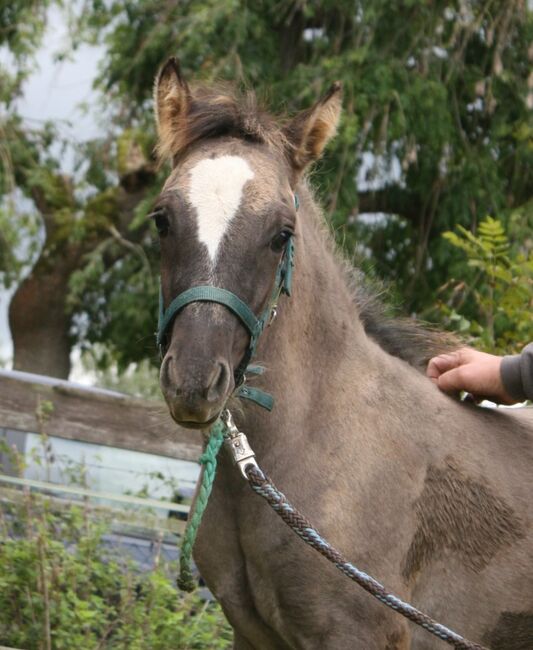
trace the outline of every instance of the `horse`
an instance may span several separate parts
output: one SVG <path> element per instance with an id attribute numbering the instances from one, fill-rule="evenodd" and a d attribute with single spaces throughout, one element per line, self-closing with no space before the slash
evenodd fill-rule
<path id="1" fill-rule="evenodd" d="M 485 409 L 444 394 L 423 374 L 426 361 L 447 346 L 441 335 L 387 315 L 377 300 L 336 250 L 305 174 L 335 133 L 341 112 L 341 86 L 337 83 L 312 106 L 291 118 L 277 119 L 260 108 L 253 93 L 187 83 L 176 59 L 170 59 L 157 74 L 154 92 L 159 158 L 172 166 L 152 213 L 160 238 L 162 308 L 191 288 L 208 285 L 235 294 L 256 316 L 269 306 L 277 270 L 290 242 L 294 243 L 294 267 L 290 297 L 282 296 L 257 344 L 255 356 L 266 372 L 246 381 L 274 396 L 272 413 L 234 395 L 251 339 L 241 319 L 225 303 L 192 300 L 171 316 L 162 346 L 160 386 L 171 415 L 180 426 L 207 431 L 229 403 L 239 430 L 245 432 L 260 464 L 298 509 L 348 558 L 401 597 L 472 640 L 497 650 L 533 647 L 533 547 L 529 526 L 533 502 L 527 488 L 531 475 L 533 416 L 531 409 Z M 218 471 L 195 545 L 194 558 L 200 573 L 234 629 L 234 650 L 395 649 L 438 648 L 443 644 L 364 593 L 301 541 L 250 488 L 225 453 L 220 453 Z"/>

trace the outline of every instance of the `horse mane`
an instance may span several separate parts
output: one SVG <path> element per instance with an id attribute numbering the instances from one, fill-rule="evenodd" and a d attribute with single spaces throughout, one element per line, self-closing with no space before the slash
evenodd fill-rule
<path id="1" fill-rule="evenodd" d="M 285 117 L 274 116 L 260 106 L 256 95 L 252 90 L 240 91 L 232 84 L 218 84 L 209 86 L 199 85 L 191 88 L 187 113 L 175 126 L 175 132 L 179 133 L 179 142 L 161 142 L 159 148 L 160 155 L 172 147 L 172 155 L 175 161 L 190 147 L 202 140 L 226 136 L 266 145 L 286 155 L 290 147 L 283 128 L 287 121 Z M 374 340 L 388 353 L 402 359 L 420 370 L 424 369 L 431 357 L 458 347 L 460 342 L 453 336 L 410 318 L 392 315 L 389 307 L 382 297 L 385 292 L 382 287 L 372 286 L 362 271 L 345 260 L 340 260 L 366 334 Z M 331 235 L 326 234 L 334 255 L 338 255 Z M 313 210 L 318 221 L 324 223 L 320 210 Z"/>
<path id="2" fill-rule="evenodd" d="M 349 284 L 355 304 L 366 334 L 376 342 L 388 353 L 401 359 L 420 370 L 425 370 L 428 362 L 434 356 L 457 349 L 460 345 L 459 340 L 451 333 L 442 331 L 426 323 L 407 317 L 401 317 L 393 313 L 389 305 L 383 297 L 387 292 L 383 285 L 377 288 L 375 282 L 371 283 L 361 270 L 351 265 L 347 271 Z"/>
<path id="3" fill-rule="evenodd" d="M 326 245 L 336 260 L 351 292 L 352 298 L 365 332 L 372 339 L 386 352 L 405 361 L 420 371 L 425 371 L 428 361 L 433 357 L 456 349 L 461 346 L 461 342 L 456 335 L 441 330 L 431 324 L 408 317 L 398 315 L 387 300 L 388 289 L 384 282 L 368 278 L 363 271 L 346 258 L 337 245 L 331 231 L 313 195 L 312 190 L 306 182 L 304 187 L 309 193 L 309 200 L 306 204 L 316 227 L 326 241 Z"/>

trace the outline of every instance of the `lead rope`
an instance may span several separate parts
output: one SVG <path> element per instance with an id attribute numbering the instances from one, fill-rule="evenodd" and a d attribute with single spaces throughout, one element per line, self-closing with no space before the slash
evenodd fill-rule
<path id="1" fill-rule="evenodd" d="M 285 496 L 262 471 L 255 460 L 255 455 L 244 434 L 237 429 L 229 411 L 225 410 L 222 416 L 212 428 L 209 441 L 205 451 L 200 460 L 204 467 L 200 488 L 194 505 L 193 512 L 188 521 L 180 552 L 180 574 L 177 582 L 179 587 L 186 591 L 191 591 L 196 587 L 191 568 L 192 551 L 202 516 L 205 510 L 215 477 L 217 462 L 216 458 L 223 442 L 230 452 L 243 477 L 247 479 L 255 493 L 264 498 L 271 507 L 294 532 L 309 545 L 330 561 L 344 574 L 381 602 L 442 640 L 460 650 L 487 650 L 484 646 L 470 641 L 441 624 L 393 594 L 387 592 L 383 585 L 345 559 L 340 552 L 330 545 L 301 513 L 291 505 Z"/>
<path id="2" fill-rule="evenodd" d="M 341 553 L 329 544 L 301 513 L 290 504 L 284 494 L 278 490 L 269 478 L 264 474 L 260 468 L 253 465 L 247 465 L 245 469 L 246 474 L 252 488 L 255 492 L 264 498 L 273 509 L 291 529 L 309 545 L 330 561 L 343 573 L 358 584 L 365 590 L 381 602 L 449 644 L 460 650 L 487 650 L 483 646 L 469 641 L 391 593 L 387 592 L 379 582 L 346 560 Z"/>
<path id="3" fill-rule="evenodd" d="M 226 428 L 223 422 L 219 419 L 212 427 L 206 448 L 199 461 L 203 466 L 203 472 L 200 487 L 196 497 L 192 514 L 188 518 L 180 549 L 180 555 L 179 559 L 180 569 L 177 585 L 183 591 L 192 592 L 197 585 L 191 569 L 192 559 L 192 553 L 198 530 L 211 493 L 216 471 L 218 453 L 223 442 Z"/>

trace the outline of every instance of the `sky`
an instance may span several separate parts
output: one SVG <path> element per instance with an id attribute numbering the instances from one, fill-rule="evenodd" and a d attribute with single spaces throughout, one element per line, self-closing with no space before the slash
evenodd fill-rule
<path id="1" fill-rule="evenodd" d="M 80 108 L 81 103 L 90 103 L 92 95 L 92 83 L 97 73 L 98 62 L 101 55 L 101 49 L 84 45 L 79 47 L 68 61 L 55 62 L 54 57 L 67 42 L 66 24 L 59 10 L 52 10 L 49 14 L 49 20 L 42 46 L 35 58 L 35 71 L 26 82 L 23 95 L 17 106 L 19 112 L 29 125 L 35 125 L 51 119 L 59 125 L 64 136 L 71 139 L 90 139 L 98 135 L 99 131 L 95 117 L 96 110 L 84 112 Z M 10 360 L 12 356 L 12 345 L 7 318 L 8 308 L 11 292 L 0 291 L 0 362 Z M 72 158 L 67 155 L 64 160 L 66 171 L 72 164 Z M 7 63 L 5 53 L 0 51 L 0 65 Z"/>

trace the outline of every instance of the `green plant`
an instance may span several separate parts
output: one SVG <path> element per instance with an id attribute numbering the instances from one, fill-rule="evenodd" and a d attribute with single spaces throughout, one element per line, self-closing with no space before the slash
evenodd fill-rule
<path id="1" fill-rule="evenodd" d="M 217 604 L 203 600 L 196 594 L 181 594 L 173 583 L 178 570 L 174 563 L 164 562 L 156 550 L 153 571 L 140 573 L 135 563 L 124 559 L 124 553 L 101 544 L 110 523 L 103 514 L 96 516 L 87 503 L 67 506 L 42 495 L 7 490 L 0 508 L 0 644 L 30 650 L 195 650 L 221 650 L 231 646 L 231 631 Z"/>
<path id="2" fill-rule="evenodd" d="M 459 281 L 452 281 L 445 286 L 449 293 L 448 301 L 440 301 L 438 307 L 446 323 L 470 336 L 474 345 L 487 350 L 505 353 L 516 351 L 533 339 L 533 323 L 531 317 L 533 306 L 533 259 L 530 242 L 512 242 L 500 221 L 489 216 L 480 223 L 476 235 L 461 226 L 457 226 L 457 232 L 446 232 L 442 235 L 451 245 L 465 253 L 468 268 L 471 272 Z"/>

